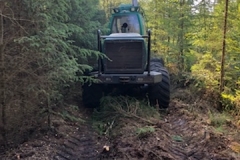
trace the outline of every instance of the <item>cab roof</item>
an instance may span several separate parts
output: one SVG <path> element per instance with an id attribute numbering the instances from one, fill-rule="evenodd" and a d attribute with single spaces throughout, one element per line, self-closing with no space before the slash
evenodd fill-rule
<path id="1" fill-rule="evenodd" d="M 140 7 L 138 6 L 134 6 L 131 4 L 120 4 L 120 5 L 112 10 L 116 13 L 134 12 L 138 12 L 140 9 Z"/>

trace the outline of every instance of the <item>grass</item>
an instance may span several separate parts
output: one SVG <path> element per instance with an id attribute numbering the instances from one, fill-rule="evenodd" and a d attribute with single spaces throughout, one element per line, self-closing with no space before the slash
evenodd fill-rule
<path id="1" fill-rule="evenodd" d="M 209 116 L 210 120 L 210 124 L 215 127 L 217 127 L 217 128 L 222 126 L 226 124 L 230 121 L 230 117 L 225 113 L 210 113 Z"/>
<path id="2" fill-rule="evenodd" d="M 222 127 L 224 126 L 218 126 L 220 127 L 216 127 L 215 130 L 217 133 L 226 133 L 226 130 Z"/>
<path id="3" fill-rule="evenodd" d="M 139 138 L 148 136 L 149 135 L 154 132 L 155 132 L 155 128 L 152 126 L 147 126 L 143 127 L 137 128 L 136 133 Z"/>
<path id="4" fill-rule="evenodd" d="M 122 122 L 128 122 L 126 121 L 141 123 L 141 125 L 149 125 L 149 126 L 153 125 L 160 119 L 160 115 L 156 108 L 152 107 L 149 106 L 146 102 L 137 100 L 137 99 L 130 97 L 118 96 L 120 97 L 113 97 L 107 96 L 109 97 L 104 97 L 101 102 L 101 106 L 99 110 L 95 110 L 92 117 L 93 123 L 93 128 L 95 128 L 99 134 L 109 134 L 113 128 L 120 127 Z M 142 132 L 151 130 L 153 128 L 141 128 L 141 126 L 138 126 L 139 130 L 136 132 Z"/>

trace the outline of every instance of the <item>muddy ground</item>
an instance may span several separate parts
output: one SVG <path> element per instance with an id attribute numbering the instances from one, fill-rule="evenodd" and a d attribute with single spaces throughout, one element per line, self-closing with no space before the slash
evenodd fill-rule
<path id="1" fill-rule="evenodd" d="M 28 141 L 9 151 L 0 154 L 2 160 L 14 159 L 37 160 L 93 160 L 104 159 L 109 160 L 113 159 L 118 160 L 136 159 L 151 160 L 234 160 L 240 159 L 240 151 L 238 126 L 227 119 L 219 126 L 214 125 L 213 117 L 211 120 L 210 112 L 215 110 L 211 103 L 205 100 L 204 96 L 195 97 L 189 90 L 178 89 L 173 92 L 170 106 L 168 111 L 161 111 L 160 114 L 155 114 L 151 117 L 139 117 L 132 109 L 130 114 L 124 112 L 121 116 L 114 120 L 110 118 L 108 122 L 104 121 L 98 123 L 92 120 L 93 112 L 85 109 L 76 110 L 70 107 L 67 107 L 72 115 L 64 116 L 53 115 L 52 122 L 53 127 L 51 131 L 42 133 L 36 132 Z"/>

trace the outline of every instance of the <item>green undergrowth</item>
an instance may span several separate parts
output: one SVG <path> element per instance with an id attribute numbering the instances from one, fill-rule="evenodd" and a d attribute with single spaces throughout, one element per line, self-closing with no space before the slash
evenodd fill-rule
<path id="1" fill-rule="evenodd" d="M 226 127 L 232 123 L 232 120 L 229 114 L 225 112 L 221 112 L 223 113 L 209 113 L 209 115 L 210 125 L 213 126 L 216 132 L 225 133 L 226 133 Z"/>
<path id="2" fill-rule="evenodd" d="M 226 124 L 231 120 L 227 114 L 225 113 L 210 113 L 209 116 L 211 125 L 217 127 L 218 127 L 222 126 Z"/>
<path id="3" fill-rule="evenodd" d="M 123 124 L 130 123 L 137 123 L 136 128 L 137 132 L 144 132 L 146 128 L 146 132 L 148 132 L 149 127 L 146 127 L 146 126 L 155 124 L 160 118 L 160 115 L 156 108 L 150 106 L 144 101 L 140 101 L 134 98 L 130 97 L 118 96 L 120 97 L 113 97 L 107 96 L 109 97 L 104 97 L 101 102 L 101 107 L 97 110 L 95 110 L 92 117 L 93 123 L 93 128 L 94 128 L 101 134 L 109 134 L 110 131 L 117 127 L 118 127 L 119 130 Z M 143 126 L 145 127 L 143 131 L 141 130 Z"/>
<path id="4" fill-rule="evenodd" d="M 139 138 L 145 137 L 154 132 L 155 132 L 155 128 L 152 126 L 143 126 L 145 127 L 141 127 L 136 129 L 136 133 Z"/>
<path id="5" fill-rule="evenodd" d="M 62 119 L 66 120 L 67 121 L 75 122 L 79 123 L 83 123 L 86 121 L 84 120 L 80 117 L 79 116 L 78 111 L 79 113 L 79 109 L 78 106 L 72 105 L 68 105 L 70 106 L 64 106 L 66 107 L 62 108 L 58 111 L 52 111 L 52 114 L 62 117 Z"/>
<path id="6" fill-rule="evenodd" d="M 61 115 L 63 119 L 68 120 L 72 122 L 83 122 L 81 123 L 86 122 L 84 120 L 74 115 L 70 112 L 66 111 L 64 111 L 61 113 L 59 114 Z"/>

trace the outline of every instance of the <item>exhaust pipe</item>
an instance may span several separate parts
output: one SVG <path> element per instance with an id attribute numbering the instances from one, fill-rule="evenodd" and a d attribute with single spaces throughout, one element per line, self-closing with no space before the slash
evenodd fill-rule
<path id="1" fill-rule="evenodd" d="M 135 7 L 139 6 L 138 5 L 138 0 L 132 0 L 132 5 Z"/>

